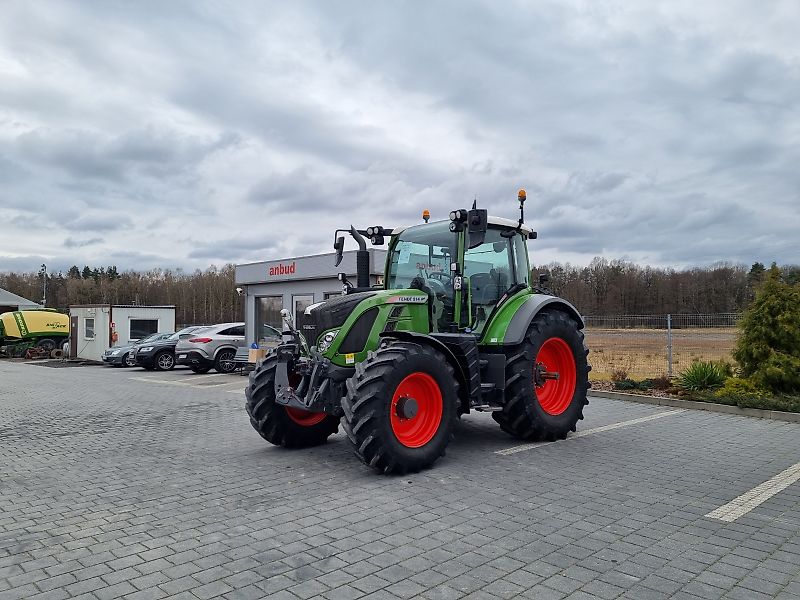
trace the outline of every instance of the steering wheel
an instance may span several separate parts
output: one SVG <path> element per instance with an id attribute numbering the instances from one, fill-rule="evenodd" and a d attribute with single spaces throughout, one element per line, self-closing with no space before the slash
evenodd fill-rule
<path id="1" fill-rule="evenodd" d="M 437 297 L 440 294 L 447 294 L 445 286 L 440 280 L 434 279 L 429 276 L 426 280 L 426 284 Z"/>
<path id="2" fill-rule="evenodd" d="M 437 278 L 441 280 L 447 279 L 448 280 L 452 279 L 452 275 L 451 274 L 444 271 L 434 271 L 434 272 L 429 273 L 428 278 Z"/>

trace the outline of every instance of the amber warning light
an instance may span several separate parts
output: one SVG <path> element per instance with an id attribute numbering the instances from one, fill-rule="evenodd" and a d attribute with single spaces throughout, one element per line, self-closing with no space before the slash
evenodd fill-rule
<path id="1" fill-rule="evenodd" d="M 422 214 L 422 217 L 426 224 L 428 222 L 430 218 L 430 211 L 426 209 L 425 209 Z"/>
<path id="2" fill-rule="evenodd" d="M 526 192 L 524 189 L 520 189 L 518 193 L 518 199 L 522 204 L 526 199 Z"/>

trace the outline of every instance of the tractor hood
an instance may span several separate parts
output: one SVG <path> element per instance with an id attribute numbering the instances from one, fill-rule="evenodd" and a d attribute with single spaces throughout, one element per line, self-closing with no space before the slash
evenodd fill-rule
<path id="1" fill-rule="evenodd" d="M 370 348 L 374 346 L 381 331 L 393 331 L 395 327 L 404 328 L 412 327 L 410 319 L 416 319 L 413 325 L 414 330 L 428 331 L 428 298 L 426 293 L 415 289 L 402 290 L 379 290 L 359 292 L 334 298 L 308 308 L 303 315 L 298 315 L 297 326 L 311 346 L 318 345 L 326 332 L 337 332 L 325 343 L 320 345 L 320 349 L 336 363 L 348 364 L 346 355 L 350 355 L 350 365 L 353 359 L 351 355 L 358 355 L 362 361 L 361 352 L 366 356 L 366 345 L 371 338 Z"/>
<path id="2" fill-rule="evenodd" d="M 355 293 L 336 297 L 315 306 L 311 307 L 301 317 L 301 322 L 298 327 L 305 336 L 309 343 L 313 344 L 320 332 L 342 326 L 348 317 L 359 303 L 378 294 L 378 290 Z"/>

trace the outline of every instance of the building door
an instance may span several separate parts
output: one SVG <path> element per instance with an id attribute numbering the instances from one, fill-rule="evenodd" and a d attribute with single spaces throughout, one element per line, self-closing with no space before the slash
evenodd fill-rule
<path id="1" fill-rule="evenodd" d="M 282 308 L 283 296 L 271 296 L 267 297 L 255 297 L 255 342 L 262 343 L 277 336 L 275 335 L 277 330 L 279 336 L 283 328 L 280 312 Z"/>
<path id="2" fill-rule="evenodd" d="M 296 325 L 299 321 L 298 316 L 303 314 L 303 313 L 307 307 L 314 303 L 314 295 L 292 295 L 293 302 L 293 306 L 294 322 Z"/>
<path id="3" fill-rule="evenodd" d="M 79 318 L 78 316 L 70 316 L 70 349 L 69 358 L 76 358 L 78 349 L 78 340 Z"/>

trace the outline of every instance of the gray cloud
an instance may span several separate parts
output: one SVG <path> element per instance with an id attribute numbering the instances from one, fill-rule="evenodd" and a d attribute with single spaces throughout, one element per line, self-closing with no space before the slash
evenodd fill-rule
<path id="1" fill-rule="evenodd" d="M 77 240 L 71 237 L 69 237 L 64 240 L 64 246 L 68 248 L 80 248 L 93 245 L 105 242 L 103 238 L 96 237 L 83 240 Z"/>
<path id="2" fill-rule="evenodd" d="M 493 213 L 514 218 L 516 188 L 528 188 L 527 216 L 542 236 L 530 249 L 536 261 L 565 260 L 586 264 L 595 255 L 679 266 L 725 261 L 800 262 L 796 231 L 800 228 L 800 146 L 797 139 L 800 70 L 795 55 L 800 6 L 793 4 L 658 2 L 647 7 L 618 2 L 458 3 L 454 0 L 409 7 L 402 3 L 237 3 L 234 7 L 205 2 L 67 4 L 54 2 L 8 4 L 0 28 L 0 205 L 9 216 L 0 223 L 0 252 L 17 264 L 118 262 L 120 268 L 158 266 L 205 267 L 211 262 L 241 261 L 328 250 L 334 229 L 351 223 L 395 225 L 417 222 L 424 207 L 438 218 L 476 198 Z M 21 243 L 33 243 L 43 257 L 16 257 Z"/>
<path id="3" fill-rule="evenodd" d="M 64 228 L 71 231 L 113 231 L 131 227 L 132 223 L 130 217 L 110 214 L 91 214 L 78 216 L 63 223 Z"/>

